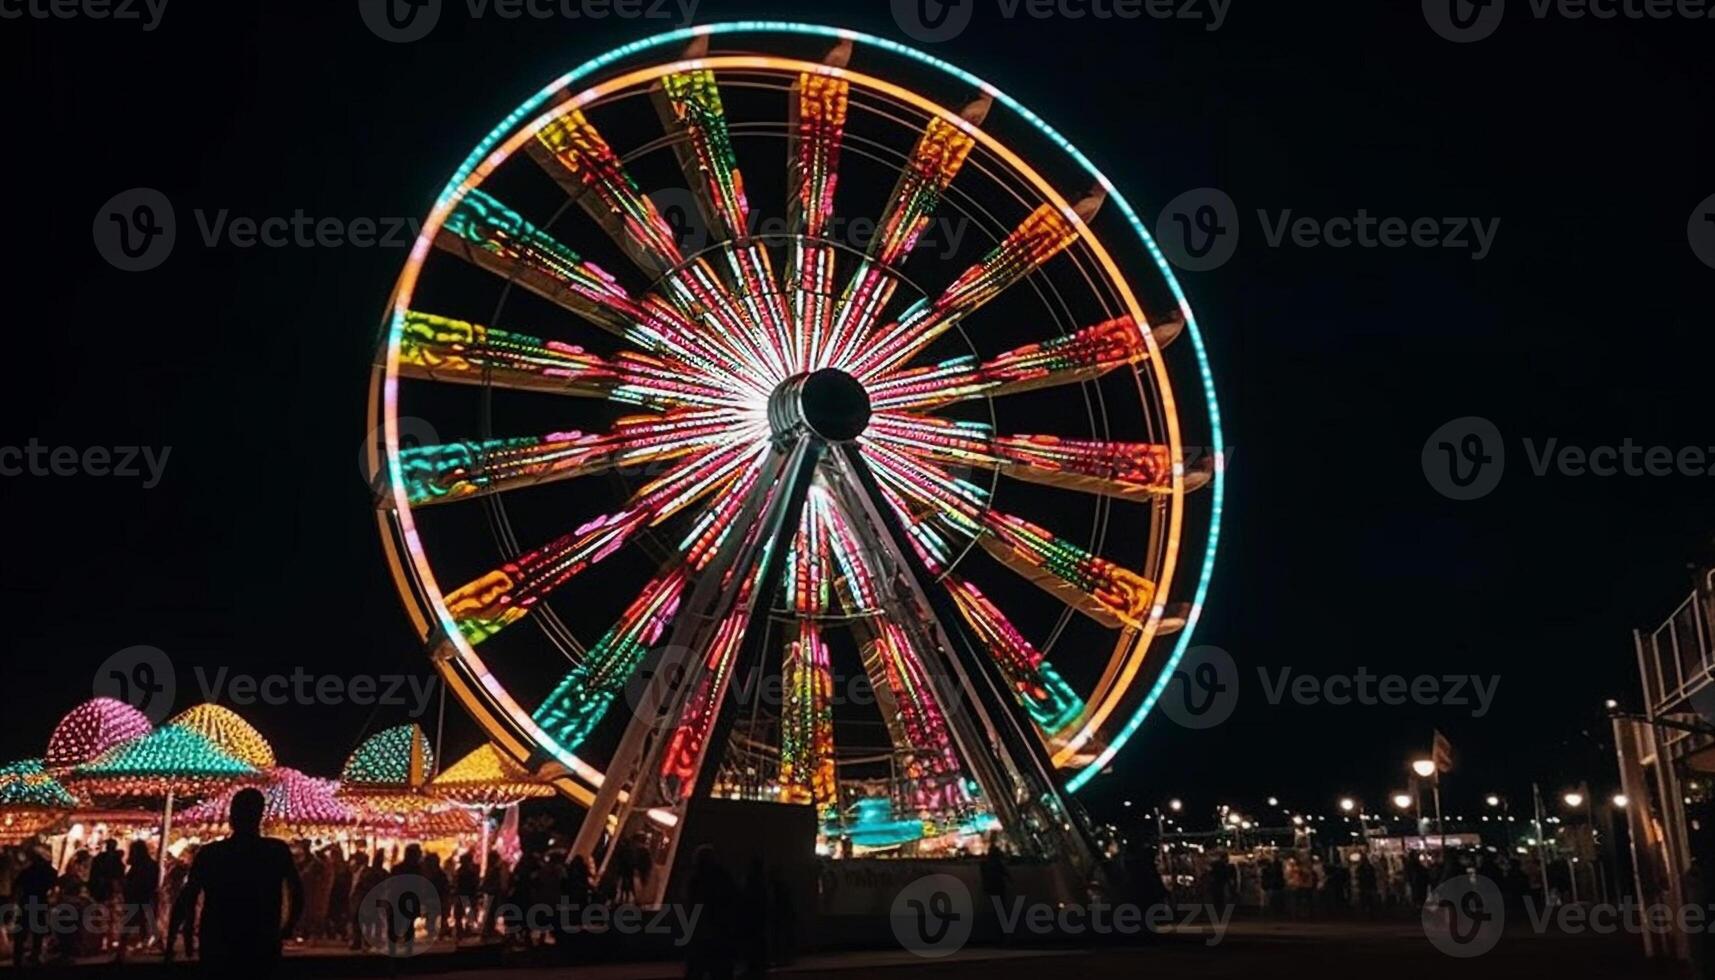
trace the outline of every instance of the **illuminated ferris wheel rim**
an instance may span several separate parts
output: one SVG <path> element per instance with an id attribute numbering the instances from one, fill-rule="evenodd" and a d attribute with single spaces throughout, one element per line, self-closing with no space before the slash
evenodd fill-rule
<path id="1" fill-rule="evenodd" d="M 1071 773 L 1066 788 L 1077 791 L 1118 753 L 1156 702 L 1188 646 L 1208 588 L 1218 536 L 1224 484 L 1224 449 L 1212 377 L 1196 320 L 1177 280 L 1132 207 L 1094 164 L 1041 119 L 990 84 L 946 62 L 893 41 L 843 29 L 798 23 L 746 21 L 681 29 L 627 44 L 580 66 L 533 95 L 482 140 L 438 196 L 396 285 L 389 315 L 384 378 L 379 395 L 384 405 L 383 434 L 392 514 L 410 571 L 405 575 L 392 536 L 384 534 L 397 575 L 431 605 L 435 623 L 419 622 L 419 628 L 443 639 L 454 651 L 438 661 L 444 675 L 459 688 L 480 687 L 479 699 L 505 714 L 513 730 L 478 712 L 491 737 L 521 758 L 544 748 L 574 777 L 561 783 L 572 796 L 587 802 L 604 777 L 598 769 L 558 745 L 490 672 L 449 611 L 416 531 L 401 469 L 397 407 L 401 339 L 406 316 L 421 268 L 452 209 L 547 124 L 617 91 L 687 69 L 755 69 L 806 72 L 843 79 L 897 99 L 958 126 L 1020 174 L 1071 223 L 1107 271 L 1147 343 L 1175 459 L 1169 533 L 1158 590 L 1140 641 L 1116 678 L 1104 673 L 1100 702 L 1080 716 L 1074 737 L 1055 743 L 1055 764 L 1062 767 L 1095 736 L 1133 682 L 1160 621 L 1183 530 L 1183 475 L 1182 442 L 1165 360 L 1124 275 L 1069 203 L 1028 164 L 988 134 L 939 105 L 900 86 L 846 68 L 769 55 L 721 55 L 690 58 L 628 70 L 562 102 L 551 102 L 570 86 L 633 55 L 707 36 L 744 33 L 809 35 L 862 43 L 937 69 L 982 92 L 1026 121 L 1085 169 L 1135 231 L 1174 296 L 1195 356 L 1208 414 L 1213 462 L 1211 516 L 1206 546 L 1186 622 L 1151 690 L 1099 752 Z"/>

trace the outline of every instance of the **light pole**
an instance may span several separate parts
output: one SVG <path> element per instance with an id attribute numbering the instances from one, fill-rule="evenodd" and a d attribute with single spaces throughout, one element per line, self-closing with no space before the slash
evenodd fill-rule
<path id="1" fill-rule="evenodd" d="M 1439 790 L 1439 768 L 1432 759 L 1419 759 L 1412 763 L 1412 771 L 1422 779 L 1430 780 L 1432 790 L 1441 857 L 1445 861 L 1446 838 Z"/>

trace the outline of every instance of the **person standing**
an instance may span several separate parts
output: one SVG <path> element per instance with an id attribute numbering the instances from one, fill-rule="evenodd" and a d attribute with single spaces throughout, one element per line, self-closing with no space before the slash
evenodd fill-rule
<path id="1" fill-rule="evenodd" d="M 126 870 L 119 888 L 125 905 L 118 957 L 122 961 L 128 944 L 144 947 L 156 941 L 156 921 L 160 868 L 158 862 L 151 855 L 147 842 L 140 838 L 132 841 L 128 849 Z"/>
<path id="2" fill-rule="evenodd" d="M 453 928 L 455 944 L 464 938 L 467 931 L 476 931 L 478 924 L 478 901 L 481 878 L 474 853 L 468 850 L 460 856 L 454 880 Z"/>
<path id="3" fill-rule="evenodd" d="M 330 878 L 328 904 L 323 933 L 323 938 L 339 941 L 345 938 L 348 921 L 350 917 L 350 895 L 352 883 L 352 869 L 338 843 L 330 843 L 324 850 L 324 856 L 328 863 Z"/>
<path id="4" fill-rule="evenodd" d="M 42 850 L 30 848 L 26 866 L 18 873 L 13 886 L 13 898 L 17 905 L 16 913 L 18 920 L 13 926 L 13 966 L 21 968 L 28 957 L 36 966 L 41 964 L 42 945 L 49 931 L 49 900 L 57 878 Z"/>
<path id="5" fill-rule="evenodd" d="M 354 878 L 349 901 L 352 935 L 349 947 L 354 950 L 360 950 L 380 945 L 382 938 L 375 927 L 377 920 L 370 914 L 373 910 L 365 908 L 364 903 L 370 892 L 387 878 L 384 853 L 378 846 L 369 864 Z"/>
<path id="6" fill-rule="evenodd" d="M 197 898 L 207 893 L 200 920 L 199 935 L 203 966 L 213 976 L 242 976 L 249 980 L 265 977 L 273 971 L 281 954 L 281 942 L 292 934 L 304 909 L 304 890 L 290 849 L 284 841 L 260 835 L 265 799 L 260 791 L 247 787 L 234 795 L 229 810 L 230 836 L 202 847 L 174 907 L 169 934 L 195 909 Z M 282 919 L 282 891 L 287 894 L 287 910 Z"/>
<path id="7" fill-rule="evenodd" d="M 734 920 L 738 895 L 734 880 L 721 864 L 712 845 L 702 844 L 694 854 L 687 895 L 689 906 L 702 911 L 686 947 L 686 980 L 731 980 L 734 970 Z"/>

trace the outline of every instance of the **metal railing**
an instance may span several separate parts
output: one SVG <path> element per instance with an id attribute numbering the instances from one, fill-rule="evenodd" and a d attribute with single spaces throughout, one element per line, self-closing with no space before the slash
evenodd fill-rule
<path id="1" fill-rule="evenodd" d="M 1693 592 L 1658 626 L 1641 634 L 1646 701 L 1653 716 L 1684 710 L 1687 700 L 1715 682 L 1715 644 L 1712 640 L 1711 623 L 1715 618 L 1715 569 L 1704 578 L 1703 587 Z"/>

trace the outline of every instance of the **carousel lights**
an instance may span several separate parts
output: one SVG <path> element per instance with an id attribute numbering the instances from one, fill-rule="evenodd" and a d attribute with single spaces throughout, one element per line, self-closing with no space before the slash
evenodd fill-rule
<path id="1" fill-rule="evenodd" d="M 68 769 L 90 761 L 118 744 L 148 735 L 153 728 L 147 717 L 139 710 L 124 702 L 110 698 L 96 698 L 81 704 L 65 715 L 51 732 L 43 762 L 46 767 L 53 770 Z"/>

